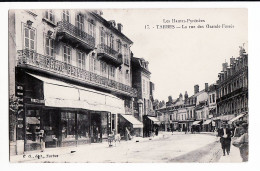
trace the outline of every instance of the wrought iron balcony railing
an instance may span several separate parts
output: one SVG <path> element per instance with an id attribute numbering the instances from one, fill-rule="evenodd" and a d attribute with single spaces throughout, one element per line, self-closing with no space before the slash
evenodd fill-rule
<path id="1" fill-rule="evenodd" d="M 88 84 L 111 90 L 117 91 L 124 94 L 130 95 L 135 97 L 137 94 L 137 90 L 131 87 L 107 78 L 96 74 L 74 66 L 61 61 L 56 60 L 48 56 L 42 55 L 30 50 L 26 49 L 22 50 L 18 50 L 18 58 L 17 65 L 20 66 L 26 65 L 27 66 L 37 67 L 39 69 L 43 69 L 41 70 L 47 71 L 58 74 L 58 75 L 72 78 L 77 81 L 82 81 Z"/>
<path id="2" fill-rule="evenodd" d="M 95 47 L 95 38 L 72 24 L 68 22 L 63 20 L 58 22 L 57 33 L 58 37 L 61 34 L 66 37 L 66 33 L 67 35 L 68 33 L 67 37 L 70 39 L 76 38 L 77 39 L 78 39 L 80 43 L 81 41 L 85 44 L 83 46 L 86 48 L 90 49 L 94 49 Z M 76 44 L 79 42 L 75 41 L 71 41 Z M 63 34 L 64 32 L 65 34 L 65 35 Z"/>
<path id="3" fill-rule="evenodd" d="M 125 114 L 132 114 L 133 116 L 134 112 L 134 109 L 130 108 L 126 106 L 125 107 Z"/>
<path id="4" fill-rule="evenodd" d="M 110 47 L 104 44 L 99 44 L 97 47 L 97 52 L 99 57 L 108 62 L 111 62 L 115 64 L 115 65 L 119 65 L 123 64 L 122 54 L 118 52 Z"/>

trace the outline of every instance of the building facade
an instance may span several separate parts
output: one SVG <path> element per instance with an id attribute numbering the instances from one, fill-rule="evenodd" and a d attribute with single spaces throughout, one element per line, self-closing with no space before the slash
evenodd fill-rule
<path id="1" fill-rule="evenodd" d="M 217 97 L 216 101 L 217 105 L 217 114 L 215 118 L 216 122 L 225 121 L 229 121 L 234 118 L 238 119 L 247 120 L 248 114 L 248 55 L 244 47 L 240 47 L 239 57 L 235 58 L 230 58 L 230 65 L 226 62 L 222 64 L 222 71 L 218 74 L 217 87 Z"/>
<path id="2" fill-rule="evenodd" d="M 13 141 L 17 142 L 16 151 L 18 155 L 25 151 L 40 150 L 40 139 L 44 134 L 46 147 L 59 147 L 99 142 L 107 138 L 108 134 L 113 130 L 124 136 L 124 131 L 126 126 L 125 122 L 130 122 L 131 127 L 142 127 L 143 124 L 134 119 L 133 115 L 124 117 L 129 111 L 133 111 L 133 100 L 137 95 L 137 91 L 132 86 L 132 76 L 130 47 L 133 43 L 130 39 L 125 36 L 122 31 L 123 27 L 121 23 L 116 24 L 114 20 L 108 21 L 102 17 L 102 12 L 95 10 L 11 10 L 9 14 L 9 49 L 10 95 L 15 94 L 19 101 L 17 116 L 17 125 L 14 132 Z"/>
<path id="3" fill-rule="evenodd" d="M 153 123 L 159 124 L 156 118 L 151 118 L 155 116 L 155 113 L 153 109 L 153 99 L 154 85 L 155 84 L 150 81 L 151 73 L 149 70 L 149 62 L 142 58 L 139 58 L 132 56 L 131 65 L 133 71 L 134 71 L 132 75 L 132 84 L 133 88 L 137 89 L 137 97 L 135 97 L 134 102 L 134 107 L 135 111 L 137 111 L 134 115 L 138 120 L 144 123 L 144 127 L 141 131 L 142 136 L 146 137 L 150 136 L 152 131 L 153 131 Z"/>

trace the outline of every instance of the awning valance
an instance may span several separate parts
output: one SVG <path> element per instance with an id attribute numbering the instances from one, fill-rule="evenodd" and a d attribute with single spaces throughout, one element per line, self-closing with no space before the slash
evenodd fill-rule
<path id="1" fill-rule="evenodd" d="M 155 124 L 160 124 L 160 121 L 155 117 L 148 116 L 148 120 L 149 119 Z"/>
<path id="2" fill-rule="evenodd" d="M 40 124 L 40 121 L 35 117 L 26 117 L 26 123 L 31 124 Z"/>
<path id="3" fill-rule="evenodd" d="M 126 120 L 132 124 L 133 128 L 143 128 L 143 123 L 136 119 L 134 116 L 130 115 L 121 114 L 122 117 L 126 119 Z"/>
<path id="4" fill-rule="evenodd" d="M 203 121 L 194 121 L 192 125 L 198 125 Z"/>
<path id="5" fill-rule="evenodd" d="M 238 120 L 244 116 L 246 114 L 241 114 L 237 116 L 229 121 L 228 120 L 228 124 L 232 124 L 234 121 Z"/>
<path id="6" fill-rule="evenodd" d="M 118 113 L 125 113 L 124 106 L 124 101 L 110 94 L 79 86 L 74 85 L 60 81 L 32 74 L 28 74 L 44 82 L 43 87 L 45 106 L 71 108 L 78 108 L 97 111 L 105 111 L 110 112 L 115 114 Z"/>
<path id="7" fill-rule="evenodd" d="M 211 123 L 213 121 L 211 120 L 205 120 L 207 121 L 203 122 L 203 125 L 207 125 Z"/>

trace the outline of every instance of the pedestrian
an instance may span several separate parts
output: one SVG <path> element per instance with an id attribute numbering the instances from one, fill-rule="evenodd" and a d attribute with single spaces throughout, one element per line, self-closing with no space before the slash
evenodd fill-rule
<path id="1" fill-rule="evenodd" d="M 223 156 L 225 156 L 225 153 L 226 151 L 228 156 L 230 152 L 230 148 L 231 140 L 232 132 L 230 131 L 231 130 L 226 127 L 229 126 L 225 123 L 222 124 L 223 126 L 224 127 L 219 130 L 220 141 L 223 152 Z"/>
<path id="2" fill-rule="evenodd" d="M 237 122 L 234 130 L 233 137 L 237 137 L 235 138 L 242 136 L 244 133 L 244 128 L 242 127 L 242 123 L 238 122 L 238 124 Z"/>
<path id="3" fill-rule="evenodd" d="M 247 123 L 243 123 L 242 126 L 244 130 L 242 131 L 244 131 L 243 135 L 234 141 L 233 144 L 234 146 L 239 148 L 240 152 L 240 156 L 241 156 L 243 162 L 247 162 L 248 160 L 248 125 Z"/>
<path id="4" fill-rule="evenodd" d="M 45 143 L 46 135 L 44 130 L 40 130 L 40 140 L 41 148 L 41 152 L 44 152 L 45 150 Z"/>
<path id="5" fill-rule="evenodd" d="M 155 132 L 156 136 L 158 136 L 158 128 L 157 126 Z"/>

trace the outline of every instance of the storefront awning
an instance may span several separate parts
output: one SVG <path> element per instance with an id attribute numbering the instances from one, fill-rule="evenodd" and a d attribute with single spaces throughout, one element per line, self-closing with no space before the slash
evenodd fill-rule
<path id="1" fill-rule="evenodd" d="M 201 122 L 202 121 L 194 121 L 192 125 L 199 125 Z"/>
<path id="2" fill-rule="evenodd" d="M 149 119 L 155 124 L 160 124 L 160 122 L 156 117 L 152 117 L 148 116 Z"/>
<path id="3" fill-rule="evenodd" d="M 238 120 L 244 116 L 246 114 L 242 113 L 244 114 L 241 114 L 237 116 L 229 121 L 228 120 L 228 124 L 232 124 L 234 121 Z"/>
<path id="4" fill-rule="evenodd" d="M 103 111 L 110 112 L 114 114 L 119 113 L 125 113 L 124 104 L 123 100 L 114 96 L 110 94 L 94 90 L 94 89 L 87 88 L 63 82 L 63 81 L 56 80 L 28 73 L 30 75 L 34 77 L 39 80 L 43 81 L 43 87 L 45 106 L 67 108 L 78 108 L 96 111 Z"/>
<path id="5" fill-rule="evenodd" d="M 40 124 L 40 121 L 35 117 L 26 117 L 26 123 L 31 124 Z"/>
<path id="6" fill-rule="evenodd" d="M 122 117 L 124 118 L 133 125 L 133 128 L 143 128 L 143 123 L 136 119 L 134 116 L 130 115 L 121 114 Z"/>
<path id="7" fill-rule="evenodd" d="M 211 120 L 205 120 L 207 121 L 203 122 L 203 125 L 207 125 L 211 123 L 213 121 Z"/>

